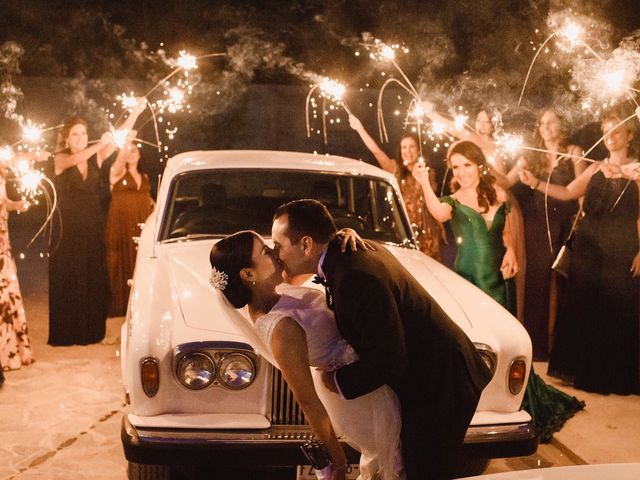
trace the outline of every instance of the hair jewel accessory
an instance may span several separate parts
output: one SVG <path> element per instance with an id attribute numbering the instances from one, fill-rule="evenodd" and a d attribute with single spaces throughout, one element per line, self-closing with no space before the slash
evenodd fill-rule
<path id="1" fill-rule="evenodd" d="M 209 282 L 211 286 L 215 289 L 222 291 L 225 289 L 228 283 L 228 276 L 225 272 L 218 270 L 214 267 L 213 267 L 209 278 Z"/>

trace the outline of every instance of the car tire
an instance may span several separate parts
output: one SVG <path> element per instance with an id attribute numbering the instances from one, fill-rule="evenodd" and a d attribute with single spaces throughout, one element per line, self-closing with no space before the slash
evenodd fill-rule
<path id="1" fill-rule="evenodd" d="M 463 456 L 457 462 L 455 470 L 455 478 L 458 478 L 474 476 L 482 474 L 487 467 L 489 460 L 488 458 L 477 456 Z"/>
<path id="2" fill-rule="evenodd" d="M 127 471 L 129 480 L 171 480 L 171 468 L 167 465 L 141 464 L 129 462 Z"/>

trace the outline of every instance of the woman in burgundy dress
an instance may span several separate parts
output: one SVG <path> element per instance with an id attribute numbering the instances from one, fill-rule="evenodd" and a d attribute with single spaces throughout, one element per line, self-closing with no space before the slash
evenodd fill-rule
<path id="1" fill-rule="evenodd" d="M 150 184 L 148 176 L 140 171 L 140 150 L 129 139 L 126 144 L 119 152 L 110 170 L 111 200 L 107 217 L 106 238 L 107 264 L 111 293 L 110 316 L 124 316 L 126 312 L 129 293 L 128 279 L 132 278 L 136 256 L 136 246 L 133 237 L 140 235 L 140 224 L 144 222 L 151 212 L 154 203 L 150 191 Z"/>

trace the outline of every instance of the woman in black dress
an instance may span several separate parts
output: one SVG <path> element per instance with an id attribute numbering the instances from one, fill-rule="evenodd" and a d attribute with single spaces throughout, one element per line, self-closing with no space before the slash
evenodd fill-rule
<path id="1" fill-rule="evenodd" d="M 627 116 L 621 111 L 612 111 L 604 116 L 602 126 L 609 157 L 602 162 L 593 163 L 579 176 L 566 186 L 548 184 L 548 194 L 560 200 L 576 199 L 584 195 L 583 205 L 584 215 L 580 220 L 576 229 L 565 295 L 559 309 L 555 332 L 555 341 L 550 355 L 549 374 L 570 382 L 577 388 L 592 392 L 625 394 L 640 393 L 640 386 L 638 278 L 640 274 L 639 231 L 639 204 L 638 185 L 636 181 L 638 163 L 634 159 L 629 147 L 633 135 L 626 123 L 615 128 Z M 521 180 L 536 190 L 544 192 L 547 187 L 545 182 L 524 171 Z"/>
<path id="2" fill-rule="evenodd" d="M 89 145 L 86 122 L 77 116 L 66 120 L 59 134 L 57 153 L 53 160 L 53 181 L 57 194 L 59 215 L 54 216 L 49 257 L 49 345 L 90 344 L 100 342 L 104 337 L 110 299 L 106 261 L 104 227 L 105 220 L 100 201 L 101 185 L 101 167 L 106 158 L 113 153 L 116 147 L 110 132 L 104 133 L 98 142 Z M 120 128 L 130 130 L 145 106 L 144 100 L 140 100 Z"/>
<path id="3" fill-rule="evenodd" d="M 109 291 L 105 256 L 104 233 L 104 220 L 100 202 L 100 168 L 104 160 L 114 150 L 109 133 L 103 134 L 98 142 L 88 145 L 87 124 L 82 118 L 72 117 L 65 122 L 59 136 L 58 151 L 54 158 L 54 172 L 53 181 L 57 194 L 59 215 L 54 217 L 49 257 L 49 345 L 89 344 L 99 342 L 105 335 L 105 322 L 108 311 Z"/>
<path id="4" fill-rule="evenodd" d="M 534 361 L 547 361 L 549 349 L 549 333 L 555 319 L 558 294 L 558 281 L 551 268 L 554 259 L 570 230 L 573 216 L 578 210 L 578 200 L 564 202 L 551 197 L 545 197 L 544 191 L 537 191 L 517 183 L 512 190 L 519 202 L 523 214 L 527 268 L 525 280 L 523 323 L 532 339 Z M 534 135 L 534 147 L 548 152 L 530 151 L 524 159 L 528 169 L 540 180 L 549 180 L 552 184 L 567 185 L 586 168 L 585 162 L 580 160 L 583 153 L 581 148 L 568 142 L 568 134 L 565 123 L 560 115 L 552 110 L 545 110 L 540 117 Z"/>

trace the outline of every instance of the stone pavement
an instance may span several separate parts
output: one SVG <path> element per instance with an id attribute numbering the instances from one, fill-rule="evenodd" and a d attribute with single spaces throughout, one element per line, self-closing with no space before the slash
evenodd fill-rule
<path id="1" fill-rule="evenodd" d="M 126 465 L 119 438 L 121 416 L 125 411 L 120 381 L 118 349 L 117 344 L 64 347 L 51 347 L 46 344 L 48 324 L 46 261 L 38 258 L 37 251 L 18 264 L 28 322 L 36 359 L 35 363 L 18 371 L 7 372 L 5 385 L 0 388 L 0 480 L 70 480 L 92 478 L 110 480 L 126 480 Z M 604 396 L 574 390 L 547 379 L 564 390 L 586 401 L 587 407 L 568 422 L 562 431 L 555 435 L 552 445 L 542 445 L 537 454 L 527 457 L 493 460 L 487 471 L 492 473 L 529 468 L 589 463 L 640 462 L 640 396 L 623 397 L 614 395 Z M 117 335 L 121 319 L 111 319 L 108 324 L 108 335 Z M 546 364 L 535 364 L 537 372 L 544 375 Z"/>
<path id="2" fill-rule="evenodd" d="M 126 465 L 119 439 L 120 423 L 123 412 L 123 405 L 116 345 L 101 345 L 62 347 L 46 346 L 47 333 L 46 293 L 26 295 L 25 302 L 30 332 L 37 362 L 18 371 L 6 372 L 6 382 L 0 389 L 0 479 L 31 480 L 67 480 L 92 478 L 110 480 L 126 480 Z"/>

